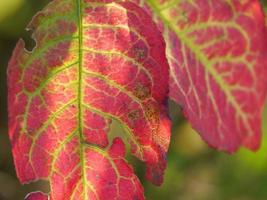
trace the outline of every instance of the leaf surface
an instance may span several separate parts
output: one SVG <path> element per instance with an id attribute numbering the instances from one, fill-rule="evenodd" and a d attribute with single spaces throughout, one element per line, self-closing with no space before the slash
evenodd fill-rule
<path id="1" fill-rule="evenodd" d="M 156 16 L 159 26 L 163 32 L 167 47 L 167 55 L 170 66 L 170 97 L 181 106 L 186 117 L 209 145 L 223 151 L 234 152 L 242 145 L 255 151 L 259 146 L 261 137 L 261 121 L 263 106 L 266 94 L 267 66 L 267 54 L 266 31 L 264 27 L 264 15 L 258 0 L 246 0 L 242 1 L 236 0 L 148 0 L 148 6 Z"/>
<path id="2" fill-rule="evenodd" d="M 33 52 L 27 52 L 24 48 L 24 42 L 20 39 L 14 51 L 8 67 L 9 111 L 9 131 L 17 175 L 22 183 L 26 183 L 40 179 L 49 180 L 50 184 L 50 199 L 56 200 L 71 199 L 80 200 L 144 199 L 142 186 L 125 159 L 125 148 L 121 139 L 116 138 L 110 146 L 107 134 L 112 120 L 118 121 L 125 130 L 126 136 L 131 145 L 131 150 L 134 155 L 146 163 L 147 167 L 146 177 L 156 184 L 161 184 L 163 172 L 166 166 L 166 152 L 169 144 L 170 134 L 170 124 L 166 109 L 167 105 L 169 72 L 166 58 L 164 41 L 159 31 L 148 14 L 135 4 L 128 2 L 115 3 L 102 1 L 78 0 L 54 0 L 30 22 L 29 28 L 35 30 L 33 35 L 37 44 Z M 27 199 L 46 199 L 45 195 L 37 192 L 29 195 Z"/>

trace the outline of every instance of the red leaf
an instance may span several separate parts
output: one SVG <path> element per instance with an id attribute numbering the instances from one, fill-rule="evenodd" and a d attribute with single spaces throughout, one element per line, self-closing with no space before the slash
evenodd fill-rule
<path id="1" fill-rule="evenodd" d="M 124 145 L 121 140 L 116 139 L 109 149 L 107 134 L 111 120 L 119 121 L 126 131 L 128 139 L 131 145 L 132 153 L 147 164 L 147 178 L 159 185 L 162 181 L 162 175 L 166 165 L 166 152 L 168 148 L 170 136 L 170 124 L 166 109 L 166 100 L 168 96 L 168 66 L 164 52 L 165 48 L 163 38 L 148 14 L 133 3 L 105 3 L 101 1 L 77 0 L 54 0 L 31 21 L 30 28 L 34 29 L 34 35 L 37 45 L 32 52 L 25 52 L 22 39 L 18 43 L 8 66 L 9 112 L 9 131 L 17 175 L 21 182 L 25 183 L 41 179 L 49 180 L 51 188 L 50 199 L 57 200 L 70 199 L 121 199 L 144 199 L 142 188 L 132 169 L 124 159 L 125 153 Z"/>
<path id="2" fill-rule="evenodd" d="M 267 35 L 264 26 L 264 16 L 258 0 L 233 1 L 221 0 L 210 1 L 206 0 L 195 0 L 191 1 L 183 0 L 173 1 L 169 0 L 159 1 L 148 0 L 148 2 L 153 11 L 159 16 L 159 26 L 162 28 L 167 46 L 167 55 L 170 66 L 170 97 L 176 102 L 181 105 L 186 116 L 192 125 L 211 146 L 223 151 L 234 152 L 242 145 L 254 151 L 259 148 L 261 136 L 261 117 L 266 94 L 267 76 Z"/>

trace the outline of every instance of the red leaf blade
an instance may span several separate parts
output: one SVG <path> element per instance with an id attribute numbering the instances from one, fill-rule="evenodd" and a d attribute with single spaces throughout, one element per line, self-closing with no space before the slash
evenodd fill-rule
<path id="1" fill-rule="evenodd" d="M 255 150 L 259 147 L 261 138 L 261 119 L 264 101 L 266 95 L 267 59 L 266 31 L 264 27 L 264 16 L 258 0 L 235 1 L 219 0 L 214 1 L 202 0 L 188 1 L 184 0 L 174 1 L 157 1 L 149 0 L 149 4 L 159 17 L 159 26 L 162 27 L 167 45 L 167 55 L 170 66 L 170 97 L 176 102 L 181 105 L 186 116 L 194 127 L 208 144 L 215 148 L 229 152 L 234 152 L 242 145 L 250 149 Z"/>
<path id="2" fill-rule="evenodd" d="M 156 26 L 148 15 L 139 7 L 132 3 L 106 3 L 102 1 L 76 0 L 54 0 L 31 21 L 30 27 L 34 29 L 34 35 L 37 45 L 33 52 L 25 52 L 23 41 L 19 41 L 15 49 L 8 68 L 9 100 L 9 131 L 17 175 L 22 183 L 43 179 L 49 180 L 51 188 L 50 195 L 51 199 L 59 200 L 68 198 L 75 199 L 144 199 L 142 188 L 138 179 L 124 159 L 125 150 L 121 140 L 115 139 L 113 145 L 108 149 L 109 140 L 107 134 L 111 120 L 119 121 L 125 129 L 131 146 L 132 153 L 147 164 L 147 177 L 156 184 L 160 184 L 166 164 L 166 152 L 168 148 L 170 136 L 170 125 L 167 110 L 166 100 L 168 96 L 168 66 L 164 51 L 165 47 L 163 39 Z"/>

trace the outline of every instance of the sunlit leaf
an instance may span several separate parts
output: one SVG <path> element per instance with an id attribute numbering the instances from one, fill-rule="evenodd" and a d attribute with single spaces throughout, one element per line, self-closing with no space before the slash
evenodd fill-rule
<path id="1" fill-rule="evenodd" d="M 120 3 L 107 3 L 103 1 L 75 0 L 54 0 L 41 12 L 34 18 L 29 27 L 34 30 L 34 36 L 37 45 L 32 52 L 27 52 L 24 48 L 24 42 L 20 39 L 14 51 L 8 67 L 9 111 L 9 121 L 10 135 L 17 176 L 23 184 L 40 179 L 50 180 L 50 198 L 55 200 L 72 199 L 108 200 L 117 199 L 144 199 L 142 186 L 130 167 L 124 159 L 125 149 L 123 142 L 117 138 L 110 147 L 107 135 L 112 119 L 122 124 L 131 146 L 131 150 L 134 155 L 146 163 L 147 167 L 146 177 L 156 184 L 161 184 L 163 172 L 166 166 L 166 152 L 169 144 L 170 130 L 169 119 L 166 112 L 168 92 L 168 65 L 165 56 L 165 49 L 163 38 L 149 15 L 136 5 L 128 2 Z M 44 199 L 44 195 L 40 193 L 34 193 L 27 199 Z"/>

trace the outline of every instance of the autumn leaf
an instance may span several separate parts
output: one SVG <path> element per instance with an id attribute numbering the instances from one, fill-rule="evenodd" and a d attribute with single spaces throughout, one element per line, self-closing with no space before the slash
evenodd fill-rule
<path id="1" fill-rule="evenodd" d="M 24 49 L 25 44 L 21 39 L 18 43 L 8 66 L 9 114 L 9 132 L 17 175 L 22 184 L 42 179 L 50 181 L 50 199 L 56 200 L 71 199 L 109 200 L 116 199 L 144 199 L 142 186 L 125 159 L 125 148 L 121 139 L 115 138 L 111 146 L 107 134 L 112 120 L 119 122 L 124 129 L 134 155 L 146 163 L 147 167 L 146 177 L 157 185 L 161 184 L 163 172 L 166 166 L 166 152 L 168 148 L 170 136 L 170 124 L 167 112 L 168 82 L 169 74 L 164 42 L 160 32 L 148 14 L 135 4 L 128 2 L 113 2 L 82 0 L 54 0 L 41 12 L 36 15 L 28 27 L 34 31 L 33 36 L 36 41 L 36 46 L 31 53 Z M 35 199 L 39 200 L 48 198 L 45 194 L 38 192 L 28 195 L 26 199 Z"/>
<path id="2" fill-rule="evenodd" d="M 190 0 L 148 0 L 146 7 L 151 10 L 163 33 L 167 47 L 167 55 L 170 66 L 170 98 L 182 106 L 185 115 L 194 127 L 209 145 L 223 151 L 234 152 L 242 145 L 252 150 L 258 149 L 261 137 L 261 120 L 263 107 L 266 94 L 267 76 L 267 35 L 264 25 L 264 16 L 259 1 L 255 0 L 246 0 L 242 1 L 234 0 Z"/>

